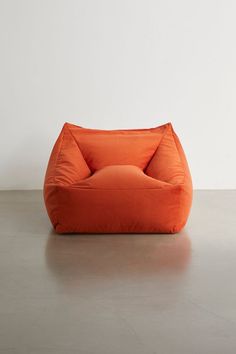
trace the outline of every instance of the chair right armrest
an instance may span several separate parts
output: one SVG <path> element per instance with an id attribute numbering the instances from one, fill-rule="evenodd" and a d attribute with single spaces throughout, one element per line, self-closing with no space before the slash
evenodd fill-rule
<path id="1" fill-rule="evenodd" d="M 173 129 L 172 125 L 169 123 L 166 128 L 166 130 L 160 143 L 155 153 L 146 169 L 145 173 L 149 176 L 162 181 L 169 183 L 173 185 L 182 185 L 186 183 L 191 186 L 191 178 L 188 166 L 183 149 L 178 138 Z"/>

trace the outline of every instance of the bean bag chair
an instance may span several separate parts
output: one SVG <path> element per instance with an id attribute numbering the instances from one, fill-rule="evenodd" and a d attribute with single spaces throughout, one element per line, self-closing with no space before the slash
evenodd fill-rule
<path id="1" fill-rule="evenodd" d="M 184 153 L 178 138 L 170 123 L 152 129 L 122 130 L 100 130 L 86 129 L 66 122 L 52 150 L 45 178 L 44 189 L 44 198 L 49 217 L 57 233 L 175 233 L 181 230 L 187 221 L 192 199 L 192 186 L 190 173 Z"/>

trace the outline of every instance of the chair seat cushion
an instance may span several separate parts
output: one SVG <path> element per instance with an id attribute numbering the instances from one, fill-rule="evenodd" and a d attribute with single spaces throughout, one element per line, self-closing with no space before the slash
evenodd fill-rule
<path id="1" fill-rule="evenodd" d="M 105 189 L 121 189 L 119 190 L 128 189 L 142 189 L 161 188 L 165 188 L 171 186 L 170 184 L 158 180 L 148 176 L 139 168 L 135 166 L 131 165 L 113 165 L 107 166 L 95 172 L 93 175 L 86 179 L 80 181 L 73 185 L 79 188 Z"/>

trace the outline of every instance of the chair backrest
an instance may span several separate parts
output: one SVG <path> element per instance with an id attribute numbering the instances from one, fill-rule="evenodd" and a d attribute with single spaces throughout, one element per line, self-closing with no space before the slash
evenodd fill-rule
<path id="1" fill-rule="evenodd" d="M 67 123 L 68 127 L 82 154 L 88 166 L 91 170 L 93 172 L 109 165 L 134 165 L 144 170 L 153 156 L 159 145 L 165 130 L 165 126 L 161 126 L 157 128 L 130 130 L 97 130 L 84 128 Z"/>

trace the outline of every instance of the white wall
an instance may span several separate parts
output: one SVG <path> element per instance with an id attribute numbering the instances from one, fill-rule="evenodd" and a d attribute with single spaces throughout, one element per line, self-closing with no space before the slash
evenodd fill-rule
<path id="1" fill-rule="evenodd" d="M 236 188 L 236 170 L 235 166 L 236 140 L 236 23 L 235 19 L 236 1 L 226 0 L 82 0 L 0 0 L 0 113 L 1 127 L 0 150 L 0 189 L 22 189 L 41 188 L 49 153 L 63 123 L 67 121 L 88 127 L 103 128 L 128 128 L 151 127 L 171 120 L 186 150 L 191 169 L 195 188 Z"/>

